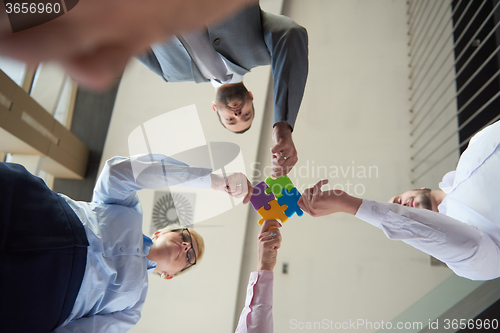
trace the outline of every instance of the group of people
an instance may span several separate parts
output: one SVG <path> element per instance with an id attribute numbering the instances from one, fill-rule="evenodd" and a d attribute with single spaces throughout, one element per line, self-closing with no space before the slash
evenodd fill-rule
<path id="1" fill-rule="evenodd" d="M 205 251 L 203 239 L 194 229 L 184 228 L 158 230 L 150 238 L 142 234 L 142 212 L 136 192 L 142 189 L 177 185 L 211 188 L 242 199 L 245 204 L 250 200 L 253 188 L 246 176 L 237 172 L 224 177 L 212 174 L 210 169 L 189 166 L 166 156 L 157 154 L 114 158 L 107 161 L 95 187 L 92 203 L 79 202 L 53 192 L 21 166 L 7 163 L 0 163 L 0 189 L 2 197 L 0 249 L 1 267 L 0 284 L 2 327 L 8 332 L 74 332 L 81 328 L 88 332 L 124 332 L 137 323 L 146 296 L 149 274 L 153 272 L 169 280 L 186 271 L 201 260 Z M 215 88 L 216 96 L 212 106 L 224 129 L 241 134 L 249 129 L 254 118 L 253 95 L 243 84 L 243 76 L 256 66 L 271 65 L 273 78 L 274 112 L 272 135 L 274 144 L 271 149 L 272 177 L 287 175 L 299 159 L 291 136 L 304 92 L 308 71 L 308 46 L 307 31 L 288 17 L 266 13 L 253 1 L 220 0 L 187 2 L 179 0 L 140 2 L 124 10 L 117 0 L 104 1 L 109 8 L 117 9 L 113 27 L 99 16 L 91 17 L 93 0 L 87 0 L 59 19 L 34 28 L 14 34 L 7 32 L 5 17 L 0 16 L 0 52 L 30 62 L 56 58 L 74 78 L 91 87 L 104 87 L 119 74 L 132 54 L 167 82 L 187 81 L 210 82 Z M 396 195 L 388 203 L 354 197 L 341 190 L 321 190 L 328 180 L 322 180 L 304 192 L 297 204 L 312 217 L 342 212 L 351 214 L 381 229 L 391 239 L 400 240 L 444 262 L 458 275 L 475 280 L 493 279 L 500 276 L 500 212 L 496 202 L 500 179 L 497 175 L 500 164 L 500 121 L 481 130 L 470 142 L 455 171 L 445 174 L 439 190 L 423 188 Z M 272 303 L 273 271 L 282 239 L 279 221 L 269 220 L 264 223 L 258 236 L 258 268 L 250 276 L 246 303 L 238 323 L 237 332 L 272 332 Z M 45 47 L 44 52 L 32 53 L 40 44 L 32 43 L 36 38 L 60 51 L 57 56 Z M 32 321 L 21 322 L 11 313 L 33 312 Z M 145 16 L 150 20 L 137 31 L 130 31 L 131 22 L 141 22 Z M 37 274 L 15 274 L 27 268 Z M 221 18 L 232 12 L 231 18 Z M 78 37 L 68 42 L 68 36 Z"/>

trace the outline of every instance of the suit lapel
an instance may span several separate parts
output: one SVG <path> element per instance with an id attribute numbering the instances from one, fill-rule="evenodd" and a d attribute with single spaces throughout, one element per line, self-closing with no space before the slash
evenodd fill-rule
<path id="1" fill-rule="evenodd" d="M 176 36 L 183 46 L 184 48 L 187 52 L 190 58 L 191 68 L 191 73 L 193 77 L 193 81 L 197 83 L 205 82 L 209 82 L 211 80 L 206 79 L 201 73 L 201 72 L 193 59 L 193 53 L 189 45 L 184 39 L 181 35 L 176 35 Z"/>

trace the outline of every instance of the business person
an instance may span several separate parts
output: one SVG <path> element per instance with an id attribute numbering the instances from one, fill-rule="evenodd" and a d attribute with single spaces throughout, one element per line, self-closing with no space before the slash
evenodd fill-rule
<path id="1" fill-rule="evenodd" d="M 251 195 L 252 187 L 244 175 L 238 173 L 223 177 L 211 173 L 211 169 L 192 167 L 160 154 L 128 157 L 115 157 L 107 161 L 96 183 L 92 202 L 75 201 L 63 195 L 52 192 L 42 180 L 32 175 L 20 164 L 0 163 L 0 277 L 0 321 L 4 332 L 56 333 L 82 331 L 99 333 L 126 332 L 138 322 L 148 288 L 148 274 L 155 272 L 165 279 L 170 280 L 199 262 L 204 252 L 204 241 L 197 232 L 188 228 L 159 230 L 150 238 L 142 234 L 142 208 L 136 192 L 142 189 L 177 185 L 208 188 L 227 192 L 247 203 Z"/>
<path id="2" fill-rule="evenodd" d="M 442 261 L 459 276 L 474 280 L 488 280 L 500 277 L 500 122 L 496 122 L 482 130 L 471 139 L 468 147 L 461 156 L 456 170 L 446 174 L 440 184 L 440 190 L 421 189 L 408 191 L 392 198 L 390 203 L 375 201 L 353 197 L 343 191 L 337 190 L 322 191 L 321 187 L 329 182 L 324 179 L 303 193 L 298 203 L 301 208 L 312 216 L 321 216 L 339 212 L 352 214 L 384 231 L 388 238 L 402 241 Z"/>
<path id="3" fill-rule="evenodd" d="M 273 170 L 270 176 L 279 177 L 288 173 L 298 161 L 297 153 L 292 138 L 292 133 L 302 100 L 308 73 L 308 38 L 306 29 L 302 27 L 286 16 L 272 14 L 262 11 L 258 5 L 248 7 L 226 20 L 197 31 L 179 34 L 163 42 L 151 45 L 151 49 L 137 58 L 147 67 L 168 82 L 193 81 L 198 83 L 211 82 L 215 87 L 216 92 L 212 107 L 223 127 L 236 133 L 243 133 L 249 129 L 255 116 L 253 101 L 254 95 L 243 85 L 244 76 L 253 68 L 265 65 L 272 65 L 274 109 L 272 137 L 275 145 L 271 148 Z"/>

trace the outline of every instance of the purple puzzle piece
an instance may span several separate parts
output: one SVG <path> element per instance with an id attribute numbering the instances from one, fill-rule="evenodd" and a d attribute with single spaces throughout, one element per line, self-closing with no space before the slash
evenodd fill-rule
<path id="1" fill-rule="evenodd" d="M 264 181 L 256 185 L 253 190 L 253 194 L 251 199 L 250 200 L 251 204 L 257 212 L 261 207 L 265 207 L 266 211 L 271 209 L 269 202 L 275 199 L 275 197 L 273 193 L 269 194 L 266 194 L 265 191 L 268 186 Z"/>
<path id="2" fill-rule="evenodd" d="M 291 217 L 295 212 L 299 217 L 303 215 L 303 212 L 298 205 L 298 201 L 301 196 L 300 192 L 294 187 L 289 191 L 286 190 L 288 189 L 283 188 L 282 191 L 283 196 L 277 199 L 280 206 L 286 204 L 288 208 L 286 209 L 284 213 L 289 217 Z"/>

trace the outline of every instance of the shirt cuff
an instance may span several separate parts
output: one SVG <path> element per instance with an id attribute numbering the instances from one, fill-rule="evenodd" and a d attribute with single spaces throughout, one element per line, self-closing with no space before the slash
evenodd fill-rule
<path id="1" fill-rule="evenodd" d="M 380 215 L 384 210 L 385 212 L 384 216 L 388 212 L 384 208 L 379 206 L 377 202 L 372 200 L 362 199 L 362 203 L 358 209 L 357 213 L 354 215 L 358 218 L 378 228 L 382 229 L 382 225 Z"/>
<path id="2" fill-rule="evenodd" d="M 283 122 L 290 126 L 292 133 L 294 129 L 294 121 L 292 125 L 291 122 L 287 120 L 283 119 L 284 120 L 274 119 L 273 126 L 274 127 L 277 123 L 282 122 Z"/>

